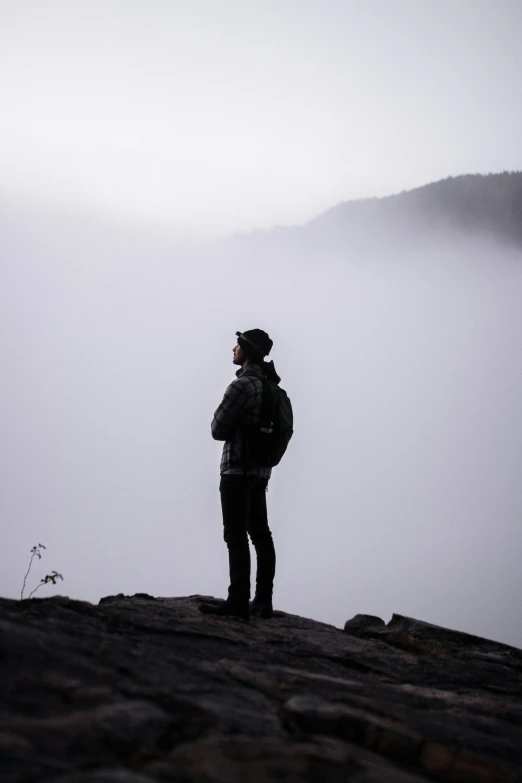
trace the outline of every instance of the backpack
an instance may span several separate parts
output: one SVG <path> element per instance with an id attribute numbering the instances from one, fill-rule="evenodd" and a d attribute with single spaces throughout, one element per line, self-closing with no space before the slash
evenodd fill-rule
<path id="1" fill-rule="evenodd" d="M 293 413 L 290 400 L 285 391 L 274 382 L 264 378 L 263 382 L 262 402 L 259 425 L 248 428 L 247 439 L 250 455 L 257 465 L 273 467 L 277 466 L 283 457 L 293 433 Z"/>

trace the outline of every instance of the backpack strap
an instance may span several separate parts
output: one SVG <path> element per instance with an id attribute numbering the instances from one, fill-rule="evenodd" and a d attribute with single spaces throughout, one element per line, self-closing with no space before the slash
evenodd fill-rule
<path id="1" fill-rule="evenodd" d="M 259 379 L 262 385 L 260 417 L 259 422 L 260 427 L 262 423 L 270 420 L 270 400 L 269 381 L 263 373 L 263 377 Z M 247 476 L 251 458 L 251 450 L 249 441 L 247 436 L 248 428 L 241 428 L 242 448 L 242 458 L 243 476 Z"/>
<path id="2" fill-rule="evenodd" d="M 271 405 L 270 384 L 269 380 L 264 376 L 262 380 L 262 398 L 260 414 L 260 426 L 271 423 L 272 417 Z"/>

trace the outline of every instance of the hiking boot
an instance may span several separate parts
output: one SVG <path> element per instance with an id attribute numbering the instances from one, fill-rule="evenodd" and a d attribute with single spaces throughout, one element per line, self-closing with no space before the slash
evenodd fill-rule
<path id="1" fill-rule="evenodd" d="M 250 606 L 250 614 L 264 619 L 270 619 L 273 615 L 273 607 L 271 601 L 261 601 L 254 598 Z"/>
<path id="2" fill-rule="evenodd" d="M 227 600 L 220 603 L 212 603 L 204 602 L 200 603 L 198 607 L 201 613 L 222 617 L 234 617 L 249 622 L 249 609 L 248 604 L 244 607 L 240 605 L 232 603 Z"/>

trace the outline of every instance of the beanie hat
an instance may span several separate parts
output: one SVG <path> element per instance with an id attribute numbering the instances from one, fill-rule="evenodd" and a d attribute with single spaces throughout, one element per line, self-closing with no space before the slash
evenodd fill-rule
<path id="1" fill-rule="evenodd" d="M 238 344 L 248 350 L 253 351 L 262 358 L 270 353 L 273 343 L 266 332 L 260 329 L 253 329 L 242 332 L 236 332 L 238 339 Z"/>

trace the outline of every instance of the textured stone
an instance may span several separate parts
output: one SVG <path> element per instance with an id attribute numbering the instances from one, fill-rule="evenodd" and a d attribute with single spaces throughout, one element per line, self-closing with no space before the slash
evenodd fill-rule
<path id="1" fill-rule="evenodd" d="M 522 651 L 510 647 L 397 615 L 386 625 L 378 618 L 358 615 L 346 624 L 345 630 L 280 612 L 270 621 L 253 618 L 250 624 L 200 614 L 197 597 L 173 599 L 118 595 L 101 600 L 99 607 L 61 597 L 23 601 L 0 600 L 0 764 L 2 783 L 193 783 L 267 783 L 271 781 L 333 783 L 418 783 L 433 780 L 461 783 L 514 783 L 522 777 Z"/>
<path id="2" fill-rule="evenodd" d="M 396 760 L 413 763 L 417 760 L 421 743 L 421 737 L 406 725 L 400 722 L 372 712 L 368 707 L 360 708 L 338 703 L 327 702 L 298 696 L 291 699 L 283 706 L 282 713 L 289 728 L 309 734 L 323 734 L 336 737 L 377 752 Z"/>
<path id="3" fill-rule="evenodd" d="M 154 783 L 154 778 L 122 768 L 112 769 L 103 769 L 92 772 L 86 772 L 74 773 L 58 779 L 54 783 Z"/>
<path id="4" fill-rule="evenodd" d="M 380 618 L 376 616 L 363 614 L 358 614 L 346 622 L 344 628 L 345 632 L 355 634 L 355 635 L 362 634 L 367 630 L 385 625 L 384 621 Z"/>

